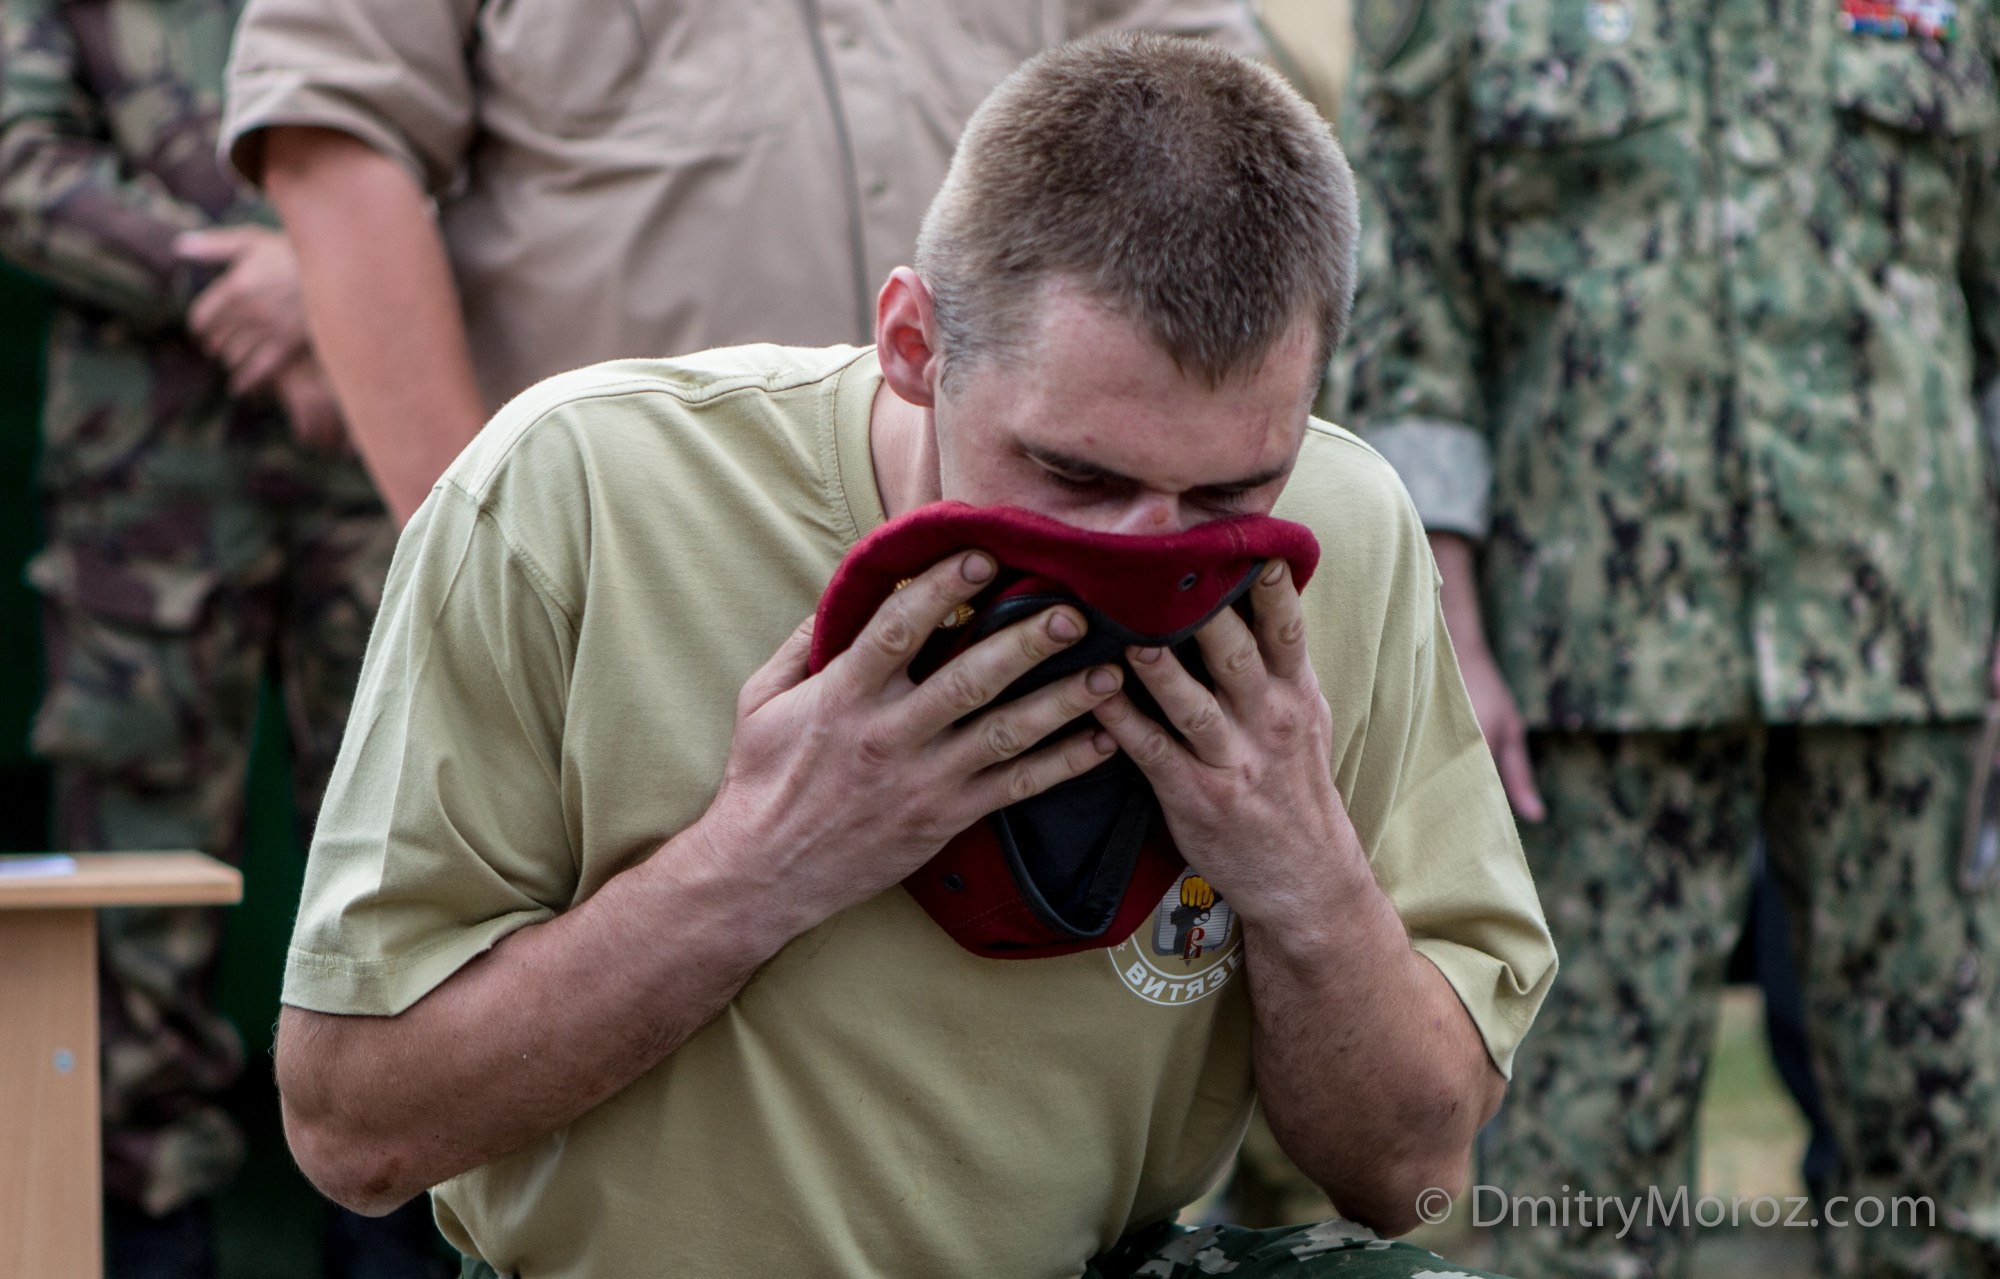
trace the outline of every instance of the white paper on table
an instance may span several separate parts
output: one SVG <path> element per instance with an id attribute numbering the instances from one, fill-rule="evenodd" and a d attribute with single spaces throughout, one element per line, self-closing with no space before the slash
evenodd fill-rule
<path id="1" fill-rule="evenodd" d="M 0 878 L 22 878 L 56 876 L 72 874 L 78 869 L 75 858 L 65 855 L 37 856 L 0 858 Z"/>

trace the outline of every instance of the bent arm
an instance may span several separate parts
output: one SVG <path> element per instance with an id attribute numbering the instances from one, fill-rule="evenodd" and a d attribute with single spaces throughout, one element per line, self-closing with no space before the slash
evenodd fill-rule
<path id="1" fill-rule="evenodd" d="M 398 522 L 406 522 L 450 463 L 483 425 L 487 412 L 475 379 L 455 285 L 429 201 L 407 169 L 350 135 L 321 128 L 275 127 L 265 141 L 263 181 L 296 247 L 308 315 L 317 353 L 334 387 L 358 450 Z"/>
<path id="2" fill-rule="evenodd" d="M 518 930 L 395 1017 L 330 1015 L 287 1006 L 278 1025 L 277 1066 L 287 1138 L 303 1172 L 328 1196 L 358 1212 L 379 1216 L 434 1185 L 558 1130 L 627 1086 L 708 1023 L 791 934 L 757 903 L 758 887 L 727 868 L 743 861 L 705 855 L 707 837 L 698 823 L 568 913 Z M 706 934 L 673 946 L 659 945 L 659 920 L 671 916 Z"/>
<path id="3" fill-rule="evenodd" d="M 1245 941 L 1254 1008 L 1253 1055 L 1258 1093 L 1274 1135 L 1299 1168 L 1321 1185 L 1343 1214 L 1386 1235 L 1402 1234 L 1418 1224 L 1417 1197 L 1436 1186 L 1455 1196 L 1463 1189 L 1473 1141 L 1498 1106 L 1506 1085 L 1457 995 L 1438 968 L 1412 947 L 1401 920 L 1356 849 L 1333 862 L 1346 868 L 1324 878 L 1320 906 L 1280 924 L 1246 924 Z"/>
<path id="4" fill-rule="evenodd" d="M 1025 752 L 1090 710 L 1114 688 L 1089 690 L 1085 671 L 991 711 L 990 727 L 959 722 L 1083 632 L 1080 616 L 1061 608 L 1017 624 L 959 656 L 941 681 L 910 685 L 905 669 L 933 625 L 991 580 L 992 562 L 974 554 L 936 564 L 886 601 L 858 640 L 817 675 L 807 676 L 812 627 L 804 624 L 744 686 L 722 782 L 703 814 L 641 863 L 615 875 L 580 904 L 517 929 L 413 1000 L 379 999 L 395 1016 L 333 1016 L 286 1010 L 277 1060 L 288 1135 L 301 1166 L 328 1195 L 363 1212 L 384 1212 L 424 1189 L 555 1132 L 640 1077 L 720 1012 L 762 962 L 820 921 L 889 889 L 934 854 L 944 838 L 1021 794 L 1034 794 L 1098 766 L 1111 749 L 1088 733 Z M 509 687 L 464 679 L 491 657 L 473 652 L 498 629 L 478 625 L 499 588 L 527 571 L 512 559 L 504 576 L 420 526 L 410 537 L 463 584 L 465 615 L 445 600 L 441 624 L 419 642 L 439 655 L 421 684 L 450 701 L 465 687 Z M 506 798 L 481 785 L 465 803 L 436 795 L 417 806 L 462 812 L 448 839 L 434 829 L 432 848 L 517 842 L 503 862 L 531 879 L 565 829 L 547 792 L 510 813 Z M 353 831 L 342 786 L 366 790 L 372 768 L 405 777 L 406 739 L 380 702 L 370 706 L 366 672 L 354 722 L 384 728 L 362 755 L 379 743 L 394 760 L 364 759 L 333 788 L 308 871 L 307 905 Z M 491 730 L 482 777 L 516 777 L 515 791 L 536 792 L 547 745 L 534 693 L 525 692 L 506 719 L 539 721 L 509 746 L 507 732 Z M 376 633 L 406 634 L 441 601 L 400 597 L 386 607 Z M 505 900 L 545 904 L 556 892 L 526 899 L 481 854 L 461 864 Z M 526 624 L 507 637 L 523 657 L 538 628 Z M 685 920 L 671 946 L 660 943 L 664 919 Z M 450 485 L 422 518 L 453 508 Z M 462 939 L 462 933 L 428 946 L 432 954 Z"/>

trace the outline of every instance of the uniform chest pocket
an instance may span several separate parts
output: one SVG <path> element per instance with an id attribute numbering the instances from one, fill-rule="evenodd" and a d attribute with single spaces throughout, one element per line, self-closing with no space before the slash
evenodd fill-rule
<path id="1" fill-rule="evenodd" d="M 2000 101 L 1991 64 L 1982 54 L 1968 29 L 1945 42 L 1846 35 L 1838 37 L 1832 56 L 1832 97 L 1837 106 L 1857 119 L 1904 134 L 1946 138 L 1961 137 L 2000 125 Z"/>
<path id="2" fill-rule="evenodd" d="M 1474 69 L 1470 85 L 1471 128 L 1480 141 L 1473 179 L 1472 225 L 1483 257 L 1509 278 L 1557 284 L 1592 268 L 1622 266 L 1673 250 L 1683 222 L 1671 215 L 1700 184 L 1699 145 L 1689 121 L 1688 92 L 1670 52 L 1655 45 L 1620 45 L 1576 53 L 1490 57 Z"/>
<path id="3" fill-rule="evenodd" d="M 493 0 L 481 15 L 477 60 L 489 115 L 520 120 L 536 131 L 560 139 L 605 135 L 673 137 L 704 149 L 742 140 L 766 129 L 784 108 L 782 67 L 785 51 L 802 45 L 797 13 L 785 0 Z"/>
<path id="4" fill-rule="evenodd" d="M 1549 150 L 1609 143 L 1683 114 L 1686 100 L 1682 81 L 1666 51 L 1656 48 L 1631 48 L 1566 57 L 1554 52 L 1541 56 L 1516 56 L 1487 60 L 1475 70 L 1470 87 L 1473 129 L 1481 142 L 1491 147 Z"/>
<path id="5" fill-rule="evenodd" d="M 1820 192 L 1820 219 L 1839 224 L 1841 241 L 1862 267 L 1875 270 L 1893 262 L 1942 279 L 1952 273 L 1965 232 L 1964 182 L 1974 154 L 1970 142 L 2000 127 L 2000 95 L 1975 24 L 1945 42 L 1837 34 L 1830 56 L 1831 97 L 1838 113 L 1829 181 Z"/>

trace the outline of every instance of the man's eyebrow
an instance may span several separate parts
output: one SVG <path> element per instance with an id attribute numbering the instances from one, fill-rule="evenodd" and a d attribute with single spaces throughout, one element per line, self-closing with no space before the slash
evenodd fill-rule
<path id="1" fill-rule="evenodd" d="M 1115 485 L 1139 486 L 1139 481 L 1095 462 L 1041 446 L 1023 444 L 1022 451 L 1033 460 L 1075 479 L 1108 483 Z M 1240 479 L 1195 486 L 1192 492 L 1222 495 L 1232 495 L 1248 492 L 1284 478 L 1290 468 L 1282 465 Z"/>

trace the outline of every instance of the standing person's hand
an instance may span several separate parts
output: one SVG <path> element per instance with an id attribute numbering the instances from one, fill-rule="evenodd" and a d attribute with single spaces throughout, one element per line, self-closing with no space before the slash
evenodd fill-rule
<path id="1" fill-rule="evenodd" d="M 195 300 L 189 312 L 189 327 L 202 349 L 229 369 L 231 393 L 243 395 L 270 388 L 292 363 L 310 349 L 297 258 L 285 234 L 262 226 L 237 226 L 184 234 L 176 240 L 176 253 L 188 260 L 224 266 L 223 272 Z"/>
<path id="2" fill-rule="evenodd" d="M 1526 739 L 1525 723 L 1516 701 L 1487 645 L 1478 601 L 1473 543 L 1464 536 L 1433 531 L 1428 538 L 1441 579 L 1440 602 L 1462 680 L 1514 813 L 1523 821 L 1538 822 L 1546 818 L 1546 808 L 1536 786 Z"/>
<path id="3" fill-rule="evenodd" d="M 886 599 L 852 645 L 816 674 L 807 675 L 813 624 L 804 623 L 741 690 L 731 748 L 717 796 L 691 831 L 722 861 L 765 886 L 766 924 L 786 940 L 834 913 L 872 897 L 915 872 L 954 835 L 996 810 L 1095 768 L 1114 751 L 1109 734 L 1087 727 L 1044 747 L 1040 743 L 1117 692 L 1122 672 L 1105 665 L 1083 670 L 996 708 L 988 705 L 1016 679 L 1084 636 L 1085 621 L 1074 607 L 1053 607 L 1001 630 L 959 654 L 921 683 L 911 681 L 907 667 L 942 619 L 975 596 L 996 573 L 992 558 L 973 551 L 936 564 Z"/>
<path id="4" fill-rule="evenodd" d="M 1488 652 L 1481 650 L 1471 653 L 1459 651 L 1459 669 L 1483 735 L 1492 754 L 1504 788 L 1516 815 L 1527 822 L 1540 822 L 1547 813 L 1535 783 L 1526 737 L 1525 723 L 1513 695 Z"/>
<path id="5" fill-rule="evenodd" d="M 287 417 L 295 440 L 306 449 L 319 452 L 346 452 L 350 445 L 345 423 L 330 383 L 316 360 L 308 354 L 298 357 L 277 375 L 274 386 L 278 399 Z"/>

